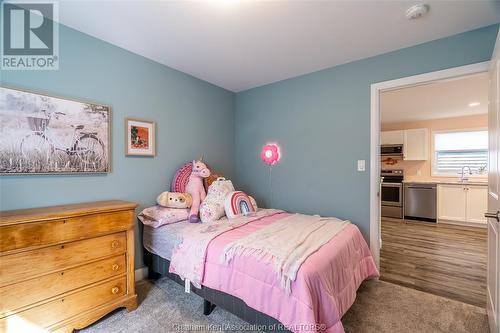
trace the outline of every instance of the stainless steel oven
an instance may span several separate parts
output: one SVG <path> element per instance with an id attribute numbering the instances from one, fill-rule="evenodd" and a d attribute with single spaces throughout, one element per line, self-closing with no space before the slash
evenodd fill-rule
<path id="1" fill-rule="evenodd" d="M 382 170 L 381 177 L 382 177 L 381 190 L 381 215 L 387 217 L 403 218 L 404 197 L 403 180 L 404 179 L 403 170 Z"/>
<path id="2" fill-rule="evenodd" d="M 402 183 L 388 183 L 382 182 L 382 198 L 381 205 L 403 207 L 403 188 Z"/>

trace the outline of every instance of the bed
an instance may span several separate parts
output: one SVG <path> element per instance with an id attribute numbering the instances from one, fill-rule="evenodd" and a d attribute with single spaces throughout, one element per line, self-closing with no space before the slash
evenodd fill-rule
<path id="1" fill-rule="evenodd" d="M 215 305 L 219 306 L 229 311 L 263 331 L 322 332 L 344 333 L 341 319 L 355 300 L 357 289 L 365 279 L 376 278 L 379 274 L 368 247 L 358 228 L 353 224 L 348 224 L 302 263 L 292 284 L 291 291 L 287 292 L 280 285 L 271 262 L 251 256 L 236 256 L 228 263 L 221 262 L 226 246 L 292 215 L 282 211 L 262 210 L 259 218 L 251 219 L 237 227 L 219 233 L 208 241 L 203 259 L 203 271 L 201 275 L 201 289 L 192 287 L 191 291 L 205 298 L 204 312 L 208 315 Z M 184 284 L 171 266 L 171 261 L 176 252 L 186 241 L 186 232 L 195 234 L 205 226 L 189 224 L 186 220 L 156 228 L 144 226 L 143 240 L 145 249 L 145 262 L 153 276 L 167 276 L 180 283 Z"/>

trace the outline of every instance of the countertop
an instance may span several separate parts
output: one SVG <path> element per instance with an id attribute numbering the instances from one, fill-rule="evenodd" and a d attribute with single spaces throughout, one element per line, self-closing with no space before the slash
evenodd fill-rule
<path id="1" fill-rule="evenodd" d="M 486 181 L 476 180 L 470 180 L 466 182 L 463 183 L 457 180 L 458 181 L 448 180 L 420 180 L 411 179 L 407 180 L 404 180 L 403 183 L 427 184 L 436 184 L 457 185 L 467 185 L 484 186 L 488 186 L 488 182 L 485 180 Z"/>

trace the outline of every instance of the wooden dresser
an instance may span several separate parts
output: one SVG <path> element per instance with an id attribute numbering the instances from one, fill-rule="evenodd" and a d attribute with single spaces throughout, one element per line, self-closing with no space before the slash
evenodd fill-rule
<path id="1" fill-rule="evenodd" d="M 0 332 L 28 332 L 51 331 L 66 332 L 85 327 L 116 308 L 125 307 L 131 312 L 137 305 L 134 283 L 134 222 L 136 203 L 121 201 L 103 201 L 99 202 L 0 212 Z"/>

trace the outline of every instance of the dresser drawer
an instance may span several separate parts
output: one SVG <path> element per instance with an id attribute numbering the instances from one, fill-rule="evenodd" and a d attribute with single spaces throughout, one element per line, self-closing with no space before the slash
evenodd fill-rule
<path id="1" fill-rule="evenodd" d="M 115 300 L 126 294 L 126 278 L 122 277 L 113 280 L 98 284 L 63 297 L 4 318 L 0 320 L 0 332 L 12 333 L 33 331 L 33 327 L 44 328 L 48 327 L 68 318 L 78 315 L 95 307 Z"/>
<path id="2" fill-rule="evenodd" d="M 91 215 L 39 222 L 26 223 L 21 225 L 8 225 L 0 227 L 0 252 L 9 251 L 24 248 L 53 244 L 87 238 L 99 235 L 121 231 L 133 227 L 134 211 L 118 211 Z"/>
<path id="3" fill-rule="evenodd" d="M 126 232 L 117 233 L 85 240 L 72 242 L 54 246 L 4 256 L 0 256 L 0 287 L 5 285 L 17 283 L 21 281 L 30 279 L 40 275 L 51 273 L 85 263 L 92 260 L 105 257 L 125 253 L 127 244 L 126 241 Z"/>
<path id="4" fill-rule="evenodd" d="M 115 257 L 105 259 L 39 277 L 11 285 L 0 287 L 0 318 L 19 308 L 62 294 L 90 284 L 98 282 L 116 275 L 123 275 L 126 271 L 126 260 L 125 255 L 120 255 Z"/>

